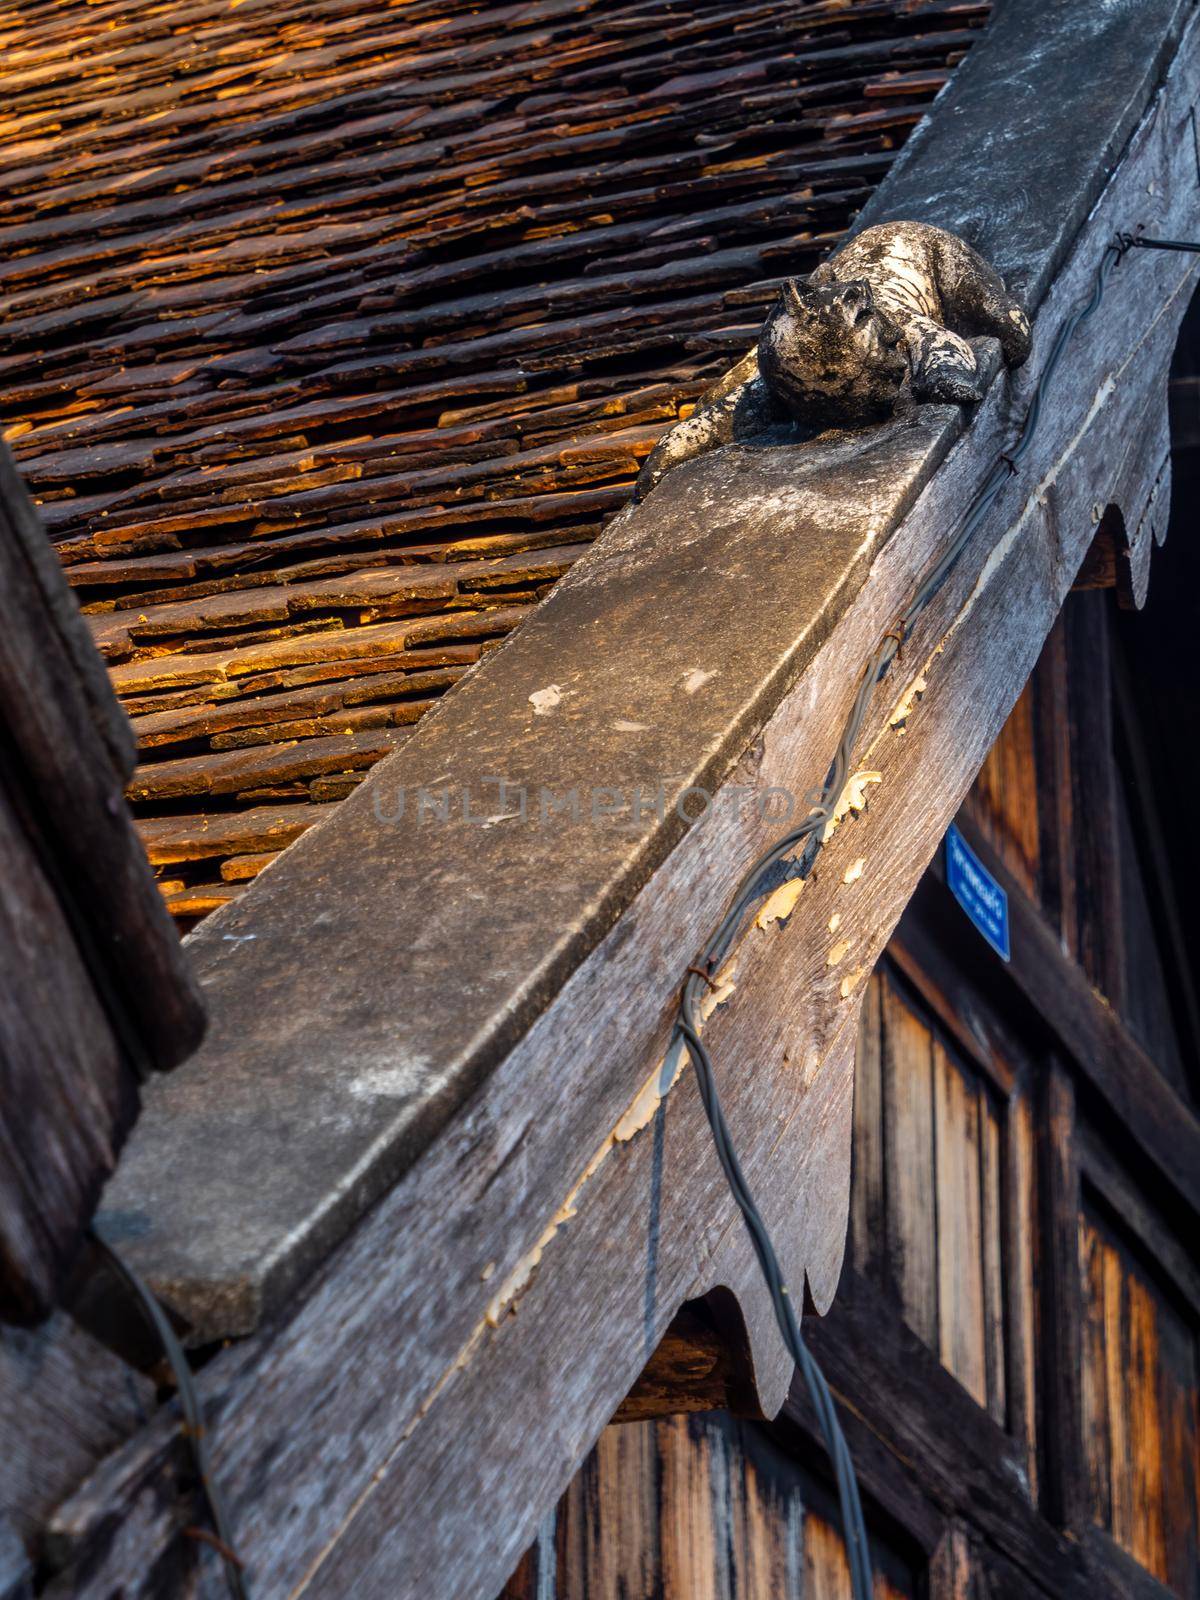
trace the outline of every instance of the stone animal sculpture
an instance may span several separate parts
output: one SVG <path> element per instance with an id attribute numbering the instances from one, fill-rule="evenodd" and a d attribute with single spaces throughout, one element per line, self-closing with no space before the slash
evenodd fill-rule
<path id="1" fill-rule="evenodd" d="M 968 244 L 949 232 L 918 222 L 892 222 L 867 229 L 804 280 L 787 280 L 762 328 L 757 346 L 717 383 L 690 417 L 668 430 L 645 462 L 637 484 L 640 499 L 674 466 L 723 444 L 750 439 L 784 423 L 800 424 L 812 433 L 857 427 L 882 420 L 914 401 L 972 404 L 982 399 L 980 368 L 970 337 L 996 337 L 1008 366 L 1020 366 L 1030 350 L 1030 323 L 997 274 Z"/>

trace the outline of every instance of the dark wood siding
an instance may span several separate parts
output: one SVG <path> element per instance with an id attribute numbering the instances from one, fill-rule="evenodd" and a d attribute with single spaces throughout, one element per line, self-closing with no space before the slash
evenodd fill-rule
<path id="1" fill-rule="evenodd" d="M 1181 1597 L 1194 1596 L 1200 1583 L 1196 1528 L 1198 1479 L 1197 1362 L 1195 1327 L 1139 1260 L 1119 1227 L 1087 1208 L 1080 1215 L 1079 1241 L 1083 1292 L 1082 1387 L 1084 1436 L 1090 1514 L 1137 1562 Z"/>
<path id="2" fill-rule="evenodd" d="M 1026 686 L 983 766 L 965 802 L 965 808 L 1015 878 L 1031 897 L 1039 897 L 1041 883 L 1040 830 L 1037 804 L 1030 804 L 1030 797 L 1037 793 L 1036 744 L 1034 693 L 1032 682 Z"/>
<path id="3" fill-rule="evenodd" d="M 757 1427 L 715 1414 L 609 1426 L 504 1590 L 502 1600 L 643 1600 L 660 1595 L 712 1600 L 852 1600 L 845 1549 L 828 1494 Z M 919 1593 L 913 1571 L 881 1542 L 876 1547 L 876 1600 L 907 1600 Z"/>
<path id="4" fill-rule="evenodd" d="M 1008 1146 L 1029 1142 L 1028 1115 L 1021 1101 L 1012 1109 L 979 1069 L 951 1042 L 889 964 L 872 978 L 860 1035 L 854 1145 L 856 1200 L 852 1217 L 851 1258 L 859 1270 L 895 1295 L 906 1320 L 981 1406 L 1003 1425 L 1007 1421 L 1006 1372 L 1009 1359 L 1018 1360 L 1024 1325 L 1009 1328 L 1009 1305 L 1028 1306 L 1032 1300 L 1032 1261 L 1014 1245 L 1005 1250 L 1005 1167 L 1011 1157 L 1024 1171 L 1033 1165 Z M 1013 1197 L 1027 1213 L 1033 1201 L 1031 1188 Z"/>

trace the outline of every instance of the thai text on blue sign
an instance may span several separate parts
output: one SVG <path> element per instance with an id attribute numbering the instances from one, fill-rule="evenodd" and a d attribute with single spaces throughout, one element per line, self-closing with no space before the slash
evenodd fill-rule
<path id="1" fill-rule="evenodd" d="M 971 849 L 956 826 L 951 824 L 946 836 L 946 872 L 948 886 L 967 916 L 989 944 L 1006 961 L 1010 960 L 1010 936 L 1007 894 Z"/>

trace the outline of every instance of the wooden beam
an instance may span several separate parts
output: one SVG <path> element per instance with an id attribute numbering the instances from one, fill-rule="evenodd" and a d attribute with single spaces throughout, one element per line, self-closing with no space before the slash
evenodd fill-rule
<path id="1" fill-rule="evenodd" d="M 1044 1368 L 1044 1401 L 1041 1433 L 1044 1470 L 1043 1492 L 1048 1512 L 1062 1527 L 1078 1531 L 1090 1521 L 1087 1468 L 1083 1434 L 1080 1239 L 1080 1189 L 1075 1137 L 1075 1101 L 1073 1081 L 1057 1062 L 1050 1063 L 1039 1125 L 1040 1168 L 1039 1183 L 1044 1221 L 1042 1300 L 1042 1345 Z"/>
<path id="2" fill-rule="evenodd" d="M 1029 207 L 1019 231 L 1044 286 L 1029 370 L 991 390 L 964 438 L 955 413 L 851 442 L 847 472 L 782 447 L 683 467 L 672 493 L 618 521 L 508 646 L 410 739 L 383 788 L 377 772 L 328 826 L 309 834 L 196 940 L 225 1011 L 225 1044 L 159 1114 L 112 1205 L 151 1219 L 156 1283 L 205 1327 L 270 1306 L 272 1318 L 202 1370 L 215 1456 L 252 1574 L 286 1595 L 400 1591 L 416 1570 L 435 1594 L 494 1593 L 685 1299 L 726 1286 L 743 1309 L 762 1409 L 775 1409 L 790 1378 L 743 1233 L 718 1175 L 692 1079 L 662 1071 L 677 983 L 744 864 L 781 826 L 757 806 L 612 837 L 515 828 L 402 834 L 371 813 L 403 772 L 430 781 L 445 769 L 439 729 L 472 734 L 465 760 L 493 760 L 491 713 L 502 711 L 531 782 L 594 781 L 599 755 L 638 748 L 621 775 L 655 778 L 665 751 L 675 786 L 745 783 L 752 798 L 819 785 L 864 659 L 953 529 L 1029 394 L 1061 324 L 1091 293 L 1097 262 L 1117 228 L 1142 219 L 1167 232 L 1190 206 L 1191 154 L 1177 136 L 1197 91 L 1195 31 L 1115 172 L 1096 155 L 1132 129 L 1174 35 L 1176 7 L 1147 22 L 1062 10 L 1049 59 L 1074 59 L 1081 16 L 1113 45 L 1058 88 L 1090 111 L 1086 143 L 1073 139 L 1073 209 Z M 1137 474 L 1126 449 L 1169 356 L 1191 284 L 1191 263 L 1155 257 L 1116 271 L 1022 466 L 908 642 L 902 665 L 875 698 L 859 758 L 870 805 L 843 820 L 789 916 L 746 929 L 726 994 L 707 1022 L 741 1159 L 779 1242 L 789 1280 L 824 1308 L 838 1278 L 846 1210 L 852 1047 L 865 978 L 1026 678 L 1085 550 L 1097 488 Z M 165 1415 L 98 1471 L 55 1517 L 60 1589 L 146 1600 L 216 1559 L 180 1533 L 184 1510 L 170 1471 L 176 1428 Z M 231 1165 L 237 1195 L 316 1173 L 318 1206 L 266 1238 L 221 1190 Z M 888 511 L 865 532 L 858 470 L 887 461 Z M 1006 9 L 1007 71 L 1028 92 L 1027 10 Z M 360 1050 L 339 1099 L 319 1101 L 334 1039 L 345 1058 L 348 1021 Z M 462 995 L 427 1022 L 411 996 L 453 968 Z M 656 695 L 646 747 L 609 738 L 637 707 Z M 515 876 L 539 885 L 541 919 L 512 925 Z M 478 946 L 463 948 L 463 905 L 482 906 Z M 190 1132 L 216 1109 L 192 1184 Z M 349 1126 L 358 1143 L 349 1169 L 329 1154 Z M 247 1145 L 223 1150 L 213 1131 L 241 1122 Z M 999 169 L 1014 196 L 1029 166 Z M 1004 1436 L 989 1422 L 990 1471 Z M 1072 1578 L 1056 1542 L 1044 1559 Z"/>
<path id="3" fill-rule="evenodd" d="M 197 987 L 152 880 L 120 790 L 132 767 L 134 740 L 104 674 L 7 446 L 0 440 L 0 545 L 5 563 L 0 619 L 0 676 L 6 749 L 16 768 L 12 801 L 22 806 L 24 824 L 59 866 L 61 894 L 69 890 L 73 928 L 126 1050 L 139 1050 L 142 1069 L 172 1067 L 194 1048 L 203 1030 L 204 1012 Z"/>
<path id="4" fill-rule="evenodd" d="M 1043 910 L 1068 951 L 1076 954 L 1076 894 L 1067 685 L 1067 649 L 1061 613 L 1047 639 L 1032 678 L 1034 701 L 1035 770 L 1038 775 L 1039 898 Z"/>
<path id="5" fill-rule="evenodd" d="M 1166 1586 L 1152 1575 L 1101 1528 L 1091 1525 L 1082 1532 L 1082 1540 L 1086 1559 L 1091 1569 L 1108 1569 L 1128 1600 L 1178 1600 L 1175 1590 Z"/>
<path id="6" fill-rule="evenodd" d="M 22 1543 L 6 1516 L 0 1514 L 0 1600 L 33 1600 L 33 1569 Z"/>
<path id="7" fill-rule="evenodd" d="M 1107 601 L 1104 594 L 1091 592 L 1075 595 L 1063 610 L 1067 660 L 1067 695 L 1073 792 L 1072 817 L 1075 850 L 1074 875 L 1077 886 L 1075 944 L 1084 971 L 1118 1013 L 1125 1007 L 1125 958 L 1121 904 L 1120 847 L 1116 789 L 1117 775 L 1113 735 L 1112 686 Z"/>
<path id="8" fill-rule="evenodd" d="M 752 1378 L 740 1369 L 735 1343 L 701 1303 L 681 1306 L 628 1395 L 621 1402 L 613 1416 L 613 1422 L 631 1422 L 695 1411 L 728 1411 L 736 1414 L 755 1413 Z"/>
<path id="9" fill-rule="evenodd" d="M 47 874 L 5 789 L 13 768 L 0 757 L 0 947 L 5 952 L 0 1007 L 0 1320 L 32 1325 L 50 1314 L 81 1246 L 83 1231 L 115 1166 L 116 1153 L 138 1113 L 137 1077 L 121 1049 L 58 895 L 56 880 Z"/>
<path id="10" fill-rule="evenodd" d="M 930 1563 L 929 1580 L 929 1600 L 974 1600 L 976 1593 L 974 1579 L 975 1565 L 969 1535 L 965 1525 L 951 1521 Z"/>
<path id="11" fill-rule="evenodd" d="M 113 1216 L 152 1213 L 151 1229 L 121 1234 L 200 1340 L 245 1332 L 282 1305 L 364 1210 L 421 1154 L 574 974 L 679 841 L 689 787 L 715 791 L 756 773 L 749 746 L 802 675 L 832 713 L 809 737 L 830 733 L 881 618 L 868 612 L 867 568 L 962 429 L 959 412 L 926 407 L 908 424 L 873 431 L 833 450 L 778 447 L 691 464 L 666 494 L 620 516 L 507 647 L 463 682 L 435 720 L 416 728 L 385 773 L 357 790 L 328 828 L 307 834 L 192 943 L 215 1008 L 212 1034 L 184 1084 L 160 1096 L 113 1192 Z M 974 101 L 954 102 L 954 139 L 925 138 L 929 194 L 956 193 L 983 248 L 1027 252 L 1007 266 L 1045 286 L 1105 180 L 1096 152 L 1130 133 L 1183 16 L 1176 0 L 1156 0 L 1156 29 L 1112 15 L 1089 32 L 1087 92 L 1079 100 L 1078 30 L 1064 12 L 1044 38 L 1038 69 L 1060 74 L 1029 115 L 1052 118 L 1056 189 L 1020 223 L 980 235 L 979 210 L 1005 217 L 1017 203 L 988 185 L 1026 192 L 1028 162 L 1002 172 Z M 916 571 L 968 500 L 984 462 L 1009 439 L 998 390 L 972 424 L 967 451 L 923 506 L 928 532 L 911 545 Z M 1077 430 L 1113 424 L 1108 381 L 1119 370 L 1122 419 L 1133 388 L 1157 392 L 1175 309 L 1135 351 L 1091 345 L 1078 383 L 1094 382 L 1095 415 L 1073 414 Z M 996 116 L 995 81 L 1025 95 L 1026 33 L 1002 17 L 986 42 L 993 68 L 974 85 Z M 558 1185 L 590 1159 L 589 1143 L 630 1103 L 651 1064 L 637 1061 L 573 1139 Z M 1026 517 L 1047 520 L 1054 593 L 1080 553 L 1080 526 L 1058 530 L 1055 481 Z M 1129 317 L 1131 271 L 1144 293 L 1160 293 L 1180 264 L 1137 260 L 1113 275 L 1106 317 Z M 410 830 L 419 789 L 444 790 L 448 774 L 457 800 L 448 822 Z M 1045 335 L 1091 287 L 1091 260 L 1043 308 Z M 694 925 L 661 960 L 675 970 L 685 937 L 720 916 L 721 884 L 706 878 Z M 979 192 L 945 188 L 955 143 L 971 142 Z M 754 823 L 706 833 L 713 851 L 751 849 L 770 834 Z M 453 970 L 466 1004 L 415 1008 L 412 992 L 435 992 Z M 1132 434 L 1096 467 L 1108 485 L 1124 482 Z M 811 789 L 827 751 L 809 765 L 778 763 L 779 775 Z M 499 802 L 497 775 L 530 795 L 530 818 Z M 852 646 L 818 674 L 814 658 L 835 628 Z M 585 815 L 536 815 L 542 789 L 560 806 L 580 794 Z M 661 1023 L 662 990 L 639 1002 L 643 1037 Z M 616 792 L 624 811 L 592 820 L 587 802 Z M 1048 348 L 1007 392 L 1017 408 Z M 905 587 L 894 567 L 877 603 L 899 603 Z M 286 1141 L 293 1159 L 261 1163 L 262 1147 Z M 461 907 L 487 908 L 466 933 Z M 1087 118 L 1091 138 L 1065 124 Z M 1149 201 L 1130 183 L 1139 213 Z M 198 1209 L 214 1224 L 195 1229 Z"/>
<path id="12" fill-rule="evenodd" d="M 1189 1305 L 1193 1316 L 1200 1322 L 1200 1267 L 1188 1242 L 1188 1228 L 1168 1211 L 1164 1214 L 1162 1202 L 1170 1199 L 1169 1190 L 1165 1196 L 1159 1185 L 1145 1183 L 1146 1174 L 1138 1169 L 1135 1179 L 1125 1161 L 1116 1158 L 1108 1141 L 1085 1123 L 1077 1130 L 1078 1161 L 1082 1178 L 1141 1245 L 1147 1256 L 1153 1259 L 1178 1296 Z"/>

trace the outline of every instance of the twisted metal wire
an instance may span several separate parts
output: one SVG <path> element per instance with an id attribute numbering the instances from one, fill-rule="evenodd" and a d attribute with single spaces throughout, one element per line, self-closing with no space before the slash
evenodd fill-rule
<path id="1" fill-rule="evenodd" d="M 1199 246 L 1119 235 L 1100 259 L 1090 299 L 1063 322 L 1031 397 L 1022 427 L 1012 447 L 999 455 L 969 505 L 958 534 L 924 575 L 896 623 L 882 637 L 862 670 L 856 693 L 817 804 L 806 817 L 763 852 L 744 875 L 724 915 L 690 968 L 684 983 L 672 1039 L 682 1039 L 691 1057 L 719 1163 L 747 1227 L 783 1340 L 809 1391 L 835 1475 L 855 1600 L 871 1600 L 873 1593 L 872 1561 L 859 1492 L 848 1449 L 825 1378 L 802 1337 L 797 1315 L 776 1252 L 738 1161 L 719 1096 L 712 1059 L 700 1036 L 699 1004 L 705 988 L 725 960 L 750 909 L 774 884 L 775 867 L 802 845 L 794 877 L 808 877 L 849 775 L 854 754 L 876 685 L 885 677 L 909 632 L 943 584 L 1029 448 L 1041 418 L 1043 397 L 1075 332 L 1098 309 L 1111 271 L 1131 246 L 1200 250 Z"/>

